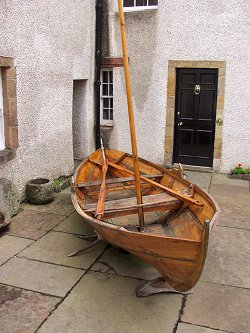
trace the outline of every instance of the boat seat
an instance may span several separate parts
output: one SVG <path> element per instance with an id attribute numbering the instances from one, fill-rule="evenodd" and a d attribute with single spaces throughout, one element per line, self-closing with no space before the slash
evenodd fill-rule
<path id="1" fill-rule="evenodd" d="M 134 182 L 136 178 L 132 177 L 118 177 L 120 178 L 116 178 L 106 179 L 106 185 L 110 185 L 122 183 L 127 182 Z M 80 188 L 85 188 L 95 186 L 100 186 L 101 184 L 101 180 L 94 180 L 96 181 L 91 181 L 80 183 L 77 184 L 77 187 Z M 162 174 L 152 174 L 144 175 L 143 173 L 143 176 L 149 179 L 157 179 L 162 178 Z"/>
<path id="2" fill-rule="evenodd" d="M 157 211 L 176 209 L 180 208 L 183 202 L 165 192 L 161 192 L 163 193 L 142 196 L 142 200 L 143 204 L 142 205 L 144 212 Z M 119 199 L 107 201 L 105 203 L 104 216 L 108 217 L 121 216 L 131 214 L 137 214 L 138 204 L 137 206 L 137 201 L 136 197 L 131 197 L 129 198 Z M 92 203 L 84 205 L 83 209 L 86 213 L 95 213 L 97 205 L 97 203 Z"/>

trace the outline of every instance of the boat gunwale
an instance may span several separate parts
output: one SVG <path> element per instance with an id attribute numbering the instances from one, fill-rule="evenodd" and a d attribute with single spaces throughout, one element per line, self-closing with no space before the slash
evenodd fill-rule
<path id="1" fill-rule="evenodd" d="M 198 185 L 194 184 L 195 186 L 195 191 L 209 201 L 209 203 L 215 208 L 215 212 L 212 218 L 209 222 L 209 229 L 211 232 L 218 223 L 221 214 L 221 210 L 217 202 L 206 190 L 202 188 Z M 186 185 L 192 184 L 190 181 L 167 169 L 162 166 L 156 164 L 139 157 L 139 162 L 141 162 L 151 166 L 168 175 L 176 179 Z M 89 161 L 89 157 L 85 158 L 81 164 L 77 167 L 72 177 L 72 183 L 76 184 L 76 176 L 79 172 L 80 169 L 82 169 L 83 165 L 87 163 L 87 162 L 92 163 Z M 90 216 L 83 211 L 79 205 L 79 209 L 78 213 L 81 215 L 84 214 L 86 219 L 96 220 L 99 224 L 101 220 L 97 220 L 93 217 Z M 102 223 L 118 230 L 122 228 L 123 231 L 132 232 L 123 227 L 115 226 L 117 225 L 108 224 L 108 222 L 102 222 Z M 124 154 L 124 152 L 114 149 L 104 149 L 107 151 L 113 151 Z M 132 158 L 132 154 L 126 152 L 126 157 Z M 157 235 L 157 237 L 175 239 L 170 237 Z M 93 153 L 98 151 L 102 152 L 100 148 Z M 181 239 L 186 240 L 188 239 L 182 238 L 178 238 Z M 136 234 L 138 232 L 133 232 Z M 148 235 L 150 234 L 145 234 Z"/>

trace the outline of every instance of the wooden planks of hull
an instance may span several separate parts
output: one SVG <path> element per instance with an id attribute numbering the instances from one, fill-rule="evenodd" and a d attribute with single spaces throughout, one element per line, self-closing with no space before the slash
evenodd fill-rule
<path id="1" fill-rule="evenodd" d="M 72 199 L 75 209 L 90 223 L 101 238 L 114 246 L 122 248 L 135 255 L 156 268 L 167 282 L 175 289 L 184 292 L 193 287 L 199 278 L 204 264 L 209 234 L 209 221 L 215 224 L 220 212 L 219 207 L 209 195 L 197 186 L 190 183 L 179 175 L 145 160 L 139 158 L 140 173 L 148 180 L 152 179 L 163 186 L 171 188 L 180 195 L 180 199 L 173 196 L 160 188 L 141 179 L 141 187 L 148 185 L 144 189 L 145 193 L 142 197 L 142 205 L 145 216 L 145 232 L 139 232 L 139 224 L 137 216 L 138 206 L 135 194 L 134 177 L 128 174 L 124 169 L 132 170 L 133 166 L 132 155 L 107 148 L 105 153 L 108 160 L 120 166 L 121 168 L 108 167 L 106 182 L 107 195 L 103 210 L 103 216 L 100 221 L 94 217 L 96 210 L 98 198 L 98 191 L 103 179 L 102 175 L 101 152 L 97 151 L 84 161 L 76 171 L 72 184 Z M 203 207 L 192 204 L 192 200 L 180 200 L 183 195 L 203 203 Z M 98 161 L 99 165 L 89 161 Z"/>

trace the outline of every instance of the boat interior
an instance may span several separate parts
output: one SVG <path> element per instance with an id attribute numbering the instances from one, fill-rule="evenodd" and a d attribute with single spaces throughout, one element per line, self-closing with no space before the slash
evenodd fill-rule
<path id="1" fill-rule="evenodd" d="M 108 167 L 105 176 L 105 197 L 103 200 L 103 211 L 98 217 L 101 221 L 121 227 L 134 232 L 140 232 L 138 214 L 138 207 L 141 206 L 143 210 L 145 228 L 144 232 L 154 235 L 166 237 L 187 239 L 196 241 L 200 241 L 204 225 L 202 210 L 206 209 L 206 215 L 209 207 L 211 219 L 215 211 L 208 199 L 197 192 L 195 186 L 183 178 L 182 169 L 170 171 L 141 159 L 139 161 L 141 181 L 142 205 L 137 205 L 135 178 L 133 174 L 133 160 L 131 155 L 113 150 L 105 150 L 105 157 L 108 162 Z M 103 160 L 101 150 L 94 153 L 80 165 L 76 172 L 75 189 L 80 206 L 84 213 L 92 217 L 97 218 L 97 208 L 100 197 L 100 188 L 102 184 L 103 170 Z"/>

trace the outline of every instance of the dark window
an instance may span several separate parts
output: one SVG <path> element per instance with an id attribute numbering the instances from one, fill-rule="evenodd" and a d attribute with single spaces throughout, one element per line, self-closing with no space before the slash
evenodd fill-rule
<path id="1" fill-rule="evenodd" d="M 142 7 L 157 6 L 158 4 L 158 0 L 124 0 L 123 3 L 124 7 Z"/>

